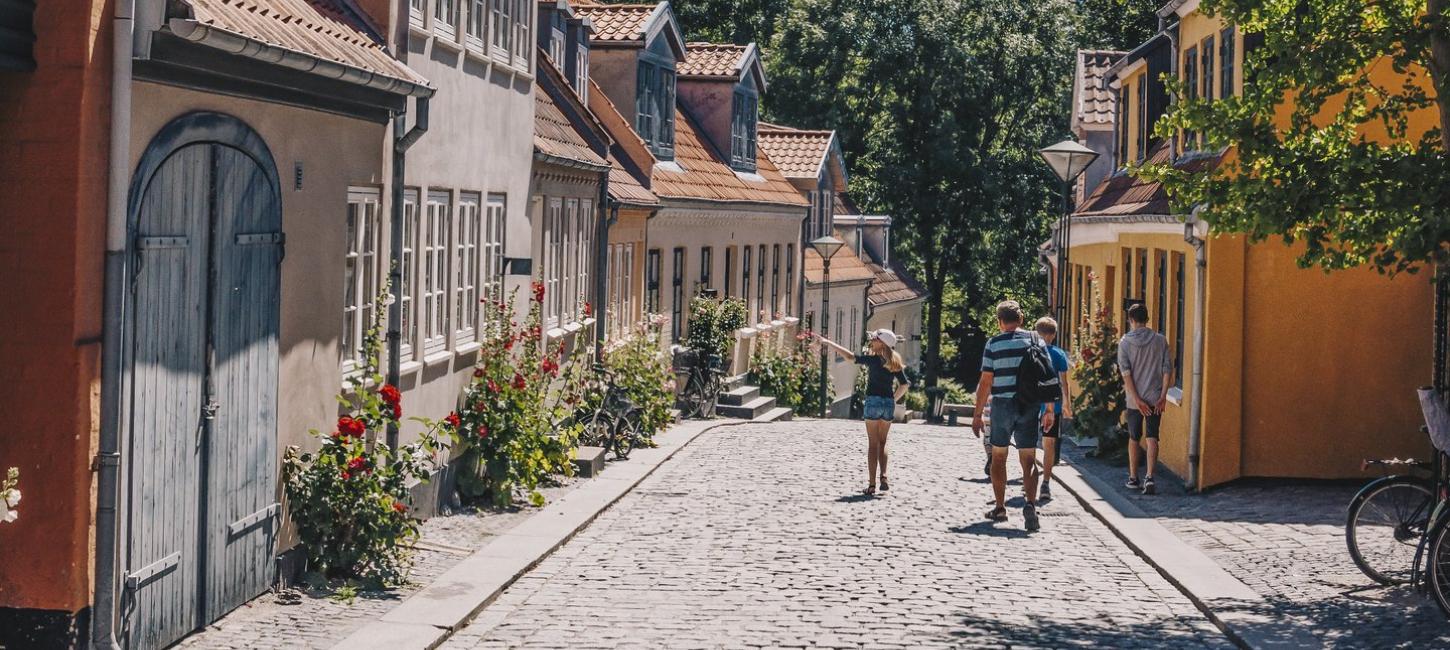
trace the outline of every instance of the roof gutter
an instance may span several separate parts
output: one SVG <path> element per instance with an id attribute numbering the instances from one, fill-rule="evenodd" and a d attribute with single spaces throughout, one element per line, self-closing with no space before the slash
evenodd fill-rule
<path id="1" fill-rule="evenodd" d="M 203 24 L 191 19 L 173 18 L 167 23 L 171 32 L 183 39 L 257 61 L 279 65 L 303 72 L 337 80 L 389 93 L 420 98 L 432 96 L 436 90 L 426 84 L 409 81 L 322 58 L 290 48 L 263 43 L 238 33 L 215 26 Z"/>
<path id="2" fill-rule="evenodd" d="M 593 172 L 606 172 L 610 169 L 610 165 L 601 165 L 543 153 L 535 151 L 533 156 L 536 161 L 577 169 Z"/>

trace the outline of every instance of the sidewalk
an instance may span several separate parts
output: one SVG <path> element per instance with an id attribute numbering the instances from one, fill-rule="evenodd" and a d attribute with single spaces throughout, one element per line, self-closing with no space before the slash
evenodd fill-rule
<path id="1" fill-rule="evenodd" d="M 551 552 L 691 440 L 710 428 L 745 423 L 733 420 L 685 421 L 656 436 L 657 448 L 636 450 L 626 462 L 610 462 L 600 476 L 590 479 L 566 479 L 560 486 L 544 489 L 548 503 L 542 508 L 524 506 L 508 510 L 466 508 L 455 514 L 435 517 L 424 522 L 408 584 L 385 591 L 360 591 L 350 599 L 332 590 L 303 588 L 269 592 L 178 643 L 177 648 L 243 650 L 324 649 L 339 645 L 350 648 L 381 647 L 396 650 L 416 646 L 378 635 L 398 627 L 389 623 L 401 611 L 426 609 L 433 620 L 440 616 L 456 618 L 451 624 L 420 631 L 408 625 L 410 640 L 420 648 L 438 644 L 451 627 L 462 624 L 488 602 L 489 594 L 458 588 L 462 578 L 482 572 L 488 574 L 488 587 L 499 590 Z"/>
<path id="2" fill-rule="evenodd" d="M 1165 555 L 1152 562 L 1248 647 L 1417 648 L 1450 647 L 1450 625 L 1432 600 L 1407 588 L 1385 588 L 1368 579 L 1355 567 L 1345 547 L 1343 525 L 1347 504 L 1358 489 L 1357 485 L 1256 482 L 1218 488 L 1201 495 L 1188 495 L 1181 482 L 1166 474 L 1158 478 L 1159 495 L 1145 496 L 1123 487 L 1127 469 L 1086 455 L 1067 444 L 1062 456 L 1069 469 L 1054 475 L 1141 553 Z M 1210 591 L 1217 588 L 1247 590 L 1247 598 L 1225 599 L 1219 594 L 1194 594 L 1195 589 Z M 1164 553 L 1163 547 L 1178 542 L 1188 551 L 1180 558 Z M 1213 567 L 1194 566 L 1192 557 L 1207 557 Z M 1172 538 L 1146 541 L 1156 528 Z"/>

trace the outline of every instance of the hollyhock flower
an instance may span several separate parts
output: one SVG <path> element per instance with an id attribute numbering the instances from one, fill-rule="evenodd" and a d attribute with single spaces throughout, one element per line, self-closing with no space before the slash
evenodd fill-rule
<path id="1" fill-rule="evenodd" d="M 545 358 L 541 364 L 541 371 L 552 376 L 556 376 L 558 372 L 559 368 L 558 364 L 551 358 Z"/>
<path id="2" fill-rule="evenodd" d="M 400 502 L 395 501 L 392 506 L 395 512 L 402 513 L 407 511 L 407 506 Z"/>
<path id="3" fill-rule="evenodd" d="M 392 406 L 392 413 L 394 419 L 401 419 L 403 412 L 400 404 L 394 403 Z"/>
<path id="4" fill-rule="evenodd" d="M 593 310 L 592 306 L 589 302 L 585 302 L 582 307 L 583 311 L 583 316 L 587 318 L 593 316 Z"/>
<path id="5" fill-rule="evenodd" d="M 491 379 L 487 381 L 487 387 L 490 393 L 496 393 L 500 392 L 500 386 L 493 380 Z"/>
<path id="6" fill-rule="evenodd" d="M 461 421 L 457 411 L 453 412 L 450 412 L 444 419 L 448 426 L 457 429 L 460 425 Z"/>
<path id="7" fill-rule="evenodd" d="M 1082 352 L 1083 359 L 1088 362 L 1092 361 L 1095 356 L 1095 354 L 1091 349 L 1087 349 Z"/>
<path id="8" fill-rule="evenodd" d="M 351 478 L 350 472 L 346 470 L 342 470 L 340 473 L 341 478 L 345 481 Z"/>
<path id="9" fill-rule="evenodd" d="M 350 459 L 347 465 L 349 472 L 355 471 L 368 472 L 368 463 L 367 459 L 361 456 Z"/>
<path id="10" fill-rule="evenodd" d="M 513 379 L 512 384 L 513 388 L 517 390 L 524 390 L 527 384 L 525 379 L 520 373 L 516 373 Z"/>
<path id="11" fill-rule="evenodd" d="M 515 337 L 511 336 L 504 341 L 503 347 L 505 351 L 511 350 L 515 342 Z"/>
<path id="12" fill-rule="evenodd" d="M 476 378 L 482 378 L 485 374 L 483 368 L 477 368 L 472 375 Z"/>
<path id="13" fill-rule="evenodd" d="M 390 384 L 384 384 L 379 391 L 379 393 L 383 400 L 390 405 L 395 405 L 399 403 L 401 399 L 400 391 L 394 386 Z"/>
<path id="14" fill-rule="evenodd" d="M 349 416 L 343 416 L 338 419 L 337 430 L 342 436 L 350 438 L 357 438 L 362 436 L 366 431 L 366 425 L 363 421 L 355 419 Z"/>
<path id="15" fill-rule="evenodd" d="M 477 428 L 477 434 L 480 439 L 485 438 L 489 435 L 489 428 L 484 424 L 480 424 Z"/>
<path id="16" fill-rule="evenodd" d="M 542 302 L 545 294 L 545 285 L 541 282 L 536 281 L 531 283 L 532 296 L 534 302 Z"/>

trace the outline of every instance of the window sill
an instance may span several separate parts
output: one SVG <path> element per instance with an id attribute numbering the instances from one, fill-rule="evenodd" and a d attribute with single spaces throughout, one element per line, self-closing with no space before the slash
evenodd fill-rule
<path id="1" fill-rule="evenodd" d="M 462 356 L 470 354 L 482 349 L 482 344 L 476 341 L 471 341 L 460 345 L 456 348 L 455 353 L 456 356 Z"/>
<path id="2" fill-rule="evenodd" d="M 456 35 L 452 36 L 442 33 L 433 32 L 435 46 L 441 47 L 455 53 L 461 53 L 465 50 L 464 45 L 456 40 Z"/>
<path id="3" fill-rule="evenodd" d="M 431 38 L 434 34 L 427 28 L 426 23 L 413 22 L 410 18 L 409 27 L 410 35 L 426 38 Z"/>
<path id="4" fill-rule="evenodd" d="M 467 58 L 481 64 L 492 67 L 496 62 L 489 54 L 485 46 L 476 47 L 469 45 L 465 45 L 464 49 L 464 53 Z"/>
<path id="5" fill-rule="evenodd" d="M 434 366 L 452 359 L 455 355 L 450 351 L 446 349 L 426 355 L 423 360 L 422 365 L 427 366 Z"/>
<path id="6" fill-rule="evenodd" d="M 407 375 L 420 370 L 423 366 L 423 364 L 415 360 L 410 360 L 400 364 L 400 375 Z"/>

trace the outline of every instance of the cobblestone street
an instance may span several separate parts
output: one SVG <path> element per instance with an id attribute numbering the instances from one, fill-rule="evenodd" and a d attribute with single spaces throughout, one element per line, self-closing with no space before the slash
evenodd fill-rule
<path id="1" fill-rule="evenodd" d="M 570 542 L 509 588 L 472 623 L 442 646 L 450 650 L 503 647 L 1004 647 L 1230 647 L 1226 640 L 1185 598 L 1065 493 L 1042 508 L 1043 531 L 1030 535 L 1022 529 L 1020 488 L 1014 480 L 1011 521 L 995 525 L 983 522 L 991 487 L 981 478 L 982 448 L 966 428 L 896 426 L 890 440 L 892 491 L 872 500 L 857 496 L 864 483 L 864 435 L 859 422 L 802 422 L 723 428 L 701 436 Z"/>

